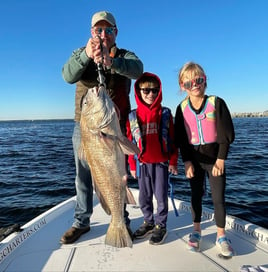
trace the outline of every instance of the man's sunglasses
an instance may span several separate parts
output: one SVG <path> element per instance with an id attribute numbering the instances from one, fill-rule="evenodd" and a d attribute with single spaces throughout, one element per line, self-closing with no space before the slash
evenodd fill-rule
<path id="1" fill-rule="evenodd" d="M 104 27 L 106 28 L 100 27 L 93 27 L 94 32 L 96 35 L 100 35 L 104 30 L 105 34 L 110 35 L 112 35 L 114 31 L 115 27 Z"/>
<path id="2" fill-rule="evenodd" d="M 183 87 L 186 89 L 191 89 L 195 83 L 196 86 L 197 84 L 197 86 L 202 84 L 206 82 L 206 76 L 202 76 L 198 77 L 189 81 L 183 83 Z"/>
<path id="3" fill-rule="evenodd" d="M 148 95 L 151 91 L 153 94 L 157 94 L 159 92 L 159 88 L 140 88 L 141 91 L 146 95 Z"/>

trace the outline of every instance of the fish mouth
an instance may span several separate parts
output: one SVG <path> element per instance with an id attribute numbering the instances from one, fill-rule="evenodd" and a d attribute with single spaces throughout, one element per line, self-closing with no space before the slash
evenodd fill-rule
<path id="1" fill-rule="evenodd" d="M 80 106 L 81 108 L 82 109 L 85 105 L 90 104 L 94 101 L 100 96 L 101 90 L 103 88 L 96 86 L 92 88 L 88 88 L 88 89 L 85 95 L 82 97 Z"/>
<path id="2" fill-rule="evenodd" d="M 99 97 L 103 97 L 101 96 L 103 95 L 105 91 L 105 87 L 103 86 L 96 86 L 92 88 L 89 88 L 85 96 L 85 101 L 88 101 Z"/>
<path id="3" fill-rule="evenodd" d="M 106 90 L 105 86 L 96 86 L 93 88 L 89 89 L 90 92 L 97 97 L 98 97 L 105 93 L 106 91 Z"/>
<path id="4" fill-rule="evenodd" d="M 88 93 L 92 94 L 98 97 L 99 96 L 100 88 L 102 87 L 98 87 L 96 86 L 92 88 L 90 88 L 88 89 Z"/>

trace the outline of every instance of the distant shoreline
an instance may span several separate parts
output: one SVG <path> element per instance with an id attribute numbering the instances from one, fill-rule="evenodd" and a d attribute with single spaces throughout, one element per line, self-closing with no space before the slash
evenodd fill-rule
<path id="1" fill-rule="evenodd" d="M 268 117 L 268 111 L 264 111 L 266 112 L 256 112 L 250 113 L 252 112 L 248 113 L 233 113 L 230 115 L 234 118 L 241 117 L 241 118 L 256 117 Z"/>
<path id="2" fill-rule="evenodd" d="M 41 121 L 39 122 L 48 121 L 57 121 L 61 122 L 64 121 L 68 122 L 73 121 L 74 123 L 74 119 L 67 119 L 65 118 L 61 119 L 55 118 L 57 119 L 20 119 L 22 120 L 16 119 L 4 120 L 0 120 L 0 122 L 24 122 L 22 121 L 27 122 L 32 122 Z"/>
<path id="3" fill-rule="evenodd" d="M 57 121 L 61 122 L 65 121 L 68 122 L 72 121 L 75 122 L 74 119 L 70 118 L 64 118 L 62 119 L 56 118 L 54 119 L 16 119 L 4 120 L 0 120 L 0 122 L 36 122 L 41 121 L 39 122 L 48 121 L 53 121 L 57 122 Z M 231 113 L 232 118 L 253 118 L 251 117 L 258 118 L 267 118 L 268 116 L 268 111 L 263 112 L 245 113 Z"/>

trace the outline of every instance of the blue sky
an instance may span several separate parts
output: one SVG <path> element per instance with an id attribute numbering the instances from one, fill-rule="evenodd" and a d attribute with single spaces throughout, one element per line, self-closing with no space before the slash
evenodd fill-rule
<path id="1" fill-rule="evenodd" d="M 268 69 L 268 22 L 267 18 L 268 0 L 249 1 L 243 0 L 226 0 L 222 1 L 212 0 L 169 0 L 165 1 L 147 0 L 137 0 L 133 1 L 121 0 L 110 1 L 106 0 L 47 0 L 43 1 L 31 0 L 10 0 L 1 2 L 0 17 L 0 57 L 1 61 L 0 72 L 0 120 L 29 119 L 74 118 L 74 104 L 75 86 L 64 82 L 61 73 L 62 66 L 70 56 L 73 50 L 85 44 L 90 36 L 90 24 L 92 14 L 103 9 L 113 13 L 116 18 L 119 31 L 117 39 L 118 47 L 129 49 L 137 54 L 144 63 L 144 70 L 155 73 L 160 77 L 163 85 L 163 105 L 170 107 L 174 113 L 179 102 L 184 98 L 179 89 L 177 78 L 179 69 L 185 62 L 194 61 L 202 65 L 206 72 L 208 80 L 207 93 L 218 95 L 226 101 L 231 112 L 255 112 L 268 110 L 268 91 L 266 82 Z M 131 94 L 132 107 L 135 107 L 133 88 Z"/>

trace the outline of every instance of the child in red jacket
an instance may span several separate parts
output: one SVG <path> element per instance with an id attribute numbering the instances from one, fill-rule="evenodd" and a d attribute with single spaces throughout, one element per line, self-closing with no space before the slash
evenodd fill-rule
<path id="1" fill-rule="evenodd" d="M 130 140 L 134 140 L 141 151 L 136 161 L 134 156 L 129 156 L 128 160 L 131 174 L 134 178 L 138 178 L 139 190 L 139 204 L 144 216 L 144 222 L 134 234 L 134 238 L 143 238 L 151 232 L 150 244 L 162 244 L 167 235 L 166 227 L 168 212 L 168 172 L 174 174 L 178 174 L 177 168 L 178 150 L 173 143 L 174 135 L 173 118 L 170 109 L 161 106 L 162 96 L 162 85 L 159 77 L 151 73 L 145 72 L 135 83 L 134 87 L 135 91 L 135 97 L 137 105 L 137 109 L 131 111 L 127 125 L 127 135 Z M 153 213 L 153 194 L 157 202 L 157 211 L 154 217 Z"/>

